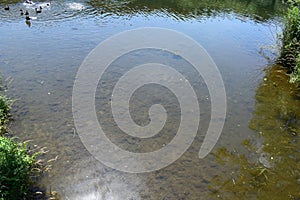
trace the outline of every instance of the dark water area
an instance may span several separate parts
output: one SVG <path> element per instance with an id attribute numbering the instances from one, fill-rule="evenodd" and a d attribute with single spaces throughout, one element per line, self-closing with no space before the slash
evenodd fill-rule
<path id="1" fill-rule="evenodd" d="M 50 172 L 41 178 L 40 184 L 48 189 L 54 190 L 61 194 L 62 199 L 197 199 L 300 199 L 300 151 L 299 147 L 300 119 L 300 98 L 298 89 L 289 83 L 285 70 L 277 66 L 272 66 L 278 52 L 278 35 L 286 8 L 281 2 L 276 0 L 194 1 L 170 1 L 121 1 L 71 1 L 55 0 L 48 6 L 46 1 L 37 2 L 33 5 L 26 5 L 21 1 L 0 1 L 0 70 L 4 79 L 9 78 L 13 80 L 8 86 L 8 95 L 16 100 L 13 105 L 13 121 L 11 127 L 12 132 L 22 140 L 32 140 L 32 144 L 37 144 L 50 150 L 44 157 L 48 159 L 57 157 Z M 181 73 L 185 74 L 198 96 L 201 115 L 200 128 L 194 141 L 188 150 L 174 163 L 158 171 L 139 174 L 132 174 L 118 171 L 105 166 L 98 161 L 86 150 L 75 129 L 72 112 L 72 90 L 77 71 L 83 60 L 99 43 L 112 36 L 123 31 L 144 27 L 155 27 L 166 28 L 181 32 L 192 38 L 204 47 L 218 66 L 224 82 L 227 98 L 227 115 L 224 128 L 221 136 L 212 152 L 203 159 L 199 159 L 198 155 L 210 118 L 210 98 L 204 80 L 196 76 L 191 66 L 178 56 L 158 51 L 140 50 L 116 61 L 98 87 L 96 98 L 98 119 L 105 124 L 111 140 L 123 148 L 135 152 L 146 152 L 158 149 L 174 138 L 174 131 L 178 126 L 178 104 L 173 95 L 163 88 L 150 85 L 140 89 L 132 100 L 132 117 L 139 124 L 148 124 L 148 106 L 162 101 L 171 116 L 165 127 L 165 134 L 161 134 L 148 140 L 137 141 L 133 138 L 119 135 L 114 122 L 109 115 L 109 103 L 110 93 L 105 90 L 111 88 L 126 68 L 140 63 L 158 60 L 175 67 Z M 20 9 L 28 10 L 32 19 L 29 26 L 25 22 L 25 16 L 20 15 Z M 34 10 L 38 5 L 43 7 L 42 13 L 36 14 Z M 3 10 L 7 3 L 10 7 L 9 11 Z"/>

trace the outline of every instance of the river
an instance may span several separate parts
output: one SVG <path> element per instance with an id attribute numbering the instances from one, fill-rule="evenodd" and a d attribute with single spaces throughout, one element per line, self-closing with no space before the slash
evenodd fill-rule
<path id="1" fill-rule="evenodd" d="M 32 145 L 36 144 L 49 150 L 44 159 L 58 158 L 52 165 L 52 170 L 41 177 L 39 184 L 48 190 L 57 191 L 62 199 L 79 200 L 101 199 L 105 200 L 116 199 L 251 199 L 300 199 L 300 175 L 300 100 L 296 87 L 288 83 L 288 77 L 285 70 L 274 64 L 278 51 L 278 35 L 281 31 L 283 16 L 287 8 L 276 0 L 197 1 L 193 0 L 182 1 L 176 0 L 153 1 L 115 0 L 74 0 L 54 0 L 48 7 L 46 2 L 35 2 L 35 5 L 26 5 L 22 2 L 10 0 L 0 2 L 0 70 L 4 79 L 9 78 L 8 95 L 15 100 L 12 110 L 13 120 L 11 127 L 13 134 L 23 140 L 31 140 Z M 182 58 L 169 52 L 154 50 L 138 50 L 127 56 L 119 58 L 98 86 L 96 97 L 96 107 L 98 118 L 105 127 L 110 139 L 124 149 L 135 152 L 147 152 L 157 150 L 172 140 L 180 119 L 177 100 L 169 91 L 156 85 L 149 85 L 139 90 L 132 101 L 133 119 L 140 125 L 149 123 L 148 109 L 150 105 L 162 102 L 170 115 L 162 133 L 148 139 L 138 139 L 121 134 L 109 113 L 111 94 L 109 90 L 127 69 L 138 64 L 162 60 L 166 64 L 171 65 L 188 79 L 198 97 L 200 109 L 200 127 L 193 142 L 186 152 L 176 161 L 160 170 L 144 173 L 127 173 L 105 166 L 91 155 L 81 141 L 75 126 L 72 113 L 72 93 L 76 74 L 85 57 L 101 42 L 118 33 L 144 27 L 157 27 L 178 31 L 190 37 L 204 47 L 214 61 L 220 72 L 225 86 L 227 101 L 227 114 L 222 134 L 212 152 L 202 159 L 197 156 L 209 124 L 211 104 L 210 95 L 203 79 L 195 74 L 193 67 Z M 25 16 L 20 16 L 20 9 L 28 10 L 32 19 L 26 25 Z M 42 13 L 35 14 L 34 7 L 43 6 Z M 3 9 L 6 4 L 10 5 L 9 11 Z"/>

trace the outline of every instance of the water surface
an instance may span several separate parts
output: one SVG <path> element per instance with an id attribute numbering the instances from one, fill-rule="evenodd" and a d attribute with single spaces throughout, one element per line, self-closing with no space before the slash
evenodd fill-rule
<path id="1" fill-rule="evenodd" d="M 284 70 L 269 67 L 274 56 L 272 46 L 276 46 L 276 33 L 280 31 L 280 26 L 285 7 L 278 1 L 217 1 L 81 1 L 69 1 L 55 0 L 38 15 L 33 11 L 36 5 L 44 6 L 48 2 L 38 2 L 33 6 L 26 6 L 20 1 L 1 1 L 0 18 L 0 67 L 4 78 L 12 77 L 13 81 L 9 86 L 9 95 L 16 100 L 13 107 L 14 120 L 11 128 L 14 133 L 23 140 L 32 140 L 36 144 L 47 147 L 49 153 L 44 157 L 51 158 L 58 157 L 50 173 L 41 178 L 40 184 L 59 192 L 63 199 L 237 199 L 245 198 L 250 199 L 296 199 L 300 197 L 299 190 L 299 98 L 295 88 L 289 84 Z M 179 31 L 191 37 L 202 45 L 215 61 L 222 75 L 227 92 L 228 110 L 225 126 L 220 139 L 213 152 L 204 159 L 199 159 L 198 154 L 210 117 L 210 101 L 208 91 L 201 77 L 196 76 L 191 66 L 178 56 L 158 51 L 137 51 L 115 61 L 99 86 L 96 99 L 99 118 L 104 124 L 111 140 L 127 150 L 139 152 L 153 151 L 171 140 L 178 125 L 179 114 L 178 103 L 172 94 L 163 88 L 153 85 L 139 90 L 132 102 L 132 116 L 140 125 L 149 123 L 147 112 L 151 104 L 162 102 L 169 111 L 170 117 L 162 133 L 148 140 L 139 140 L 120 134 L 109 114 L 110 95 L 109 90 L 121 75 L 129 68 L 137 64 L 158 60 L 172 66 L 185 75 L 193 86 L 199 98 L 201 114 L 201 126 L 193 143 L 186 153 L 172 165 L 158 171 L 144 174 L 131 174 L 119 172 L 103 165 L 93 158 L 84 147 L 75 130 L 72 115 L 72 89 L 77 70 L 85 57 L 100 42 L 115 34 L 125 30 L 150 26 L 167 28 Z M 20 8 L 28 10 L 34 18 L 29 28 L 25 23 L 24 16 L 20 16 Z M 7 12 L 3 8 L 8 2 L 11 9 Z M 278 196 L 278 187 L 282 196 Z"/>

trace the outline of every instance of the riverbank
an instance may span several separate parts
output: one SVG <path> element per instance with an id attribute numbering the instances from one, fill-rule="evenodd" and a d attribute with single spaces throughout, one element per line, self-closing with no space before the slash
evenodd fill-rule
<path id="1" fill-rule="evenodd" d="M 281 54 L 279 59 L 281 64 L 285 67 L 287 67 L 290 71 L 290 82 L 298 84 L 300 84 L 300 5 L 299 1 L 292 0 L 287 2 L 291 6 L 288 10 L 286 15 L 284 18 L 284 25 L 282 37 L 282 43 Z"/>
<path id="2" fill-rule="evenodd" d="M 0 95 L 0 200 L 25 199 L 37 199 L 41 200 L 52 199 L 52 200 L 56 199 L 55 194 L 51 192 L 48 194 L 43 190 L 35 186 L 34 178 L 36 179 L 49 169 L 49 165 L 45 165 L 39 157 L 41 155 L 45 152 L 43 148 L 39 148 L 35 145 L 36 148 L 30 149 L 27 142 L 19 142 L 17 138 L 13 137 L 9 130 L 9 123 L 11 119 L 10 111 L 12 104 L 12 100 L 6 97 L 1 90 Z"/>

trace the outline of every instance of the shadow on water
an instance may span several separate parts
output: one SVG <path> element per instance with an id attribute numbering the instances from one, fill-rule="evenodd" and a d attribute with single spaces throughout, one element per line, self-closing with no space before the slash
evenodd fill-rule
<path id="1" fill-rule="evenodd" d="M 244 153 L 229 150 L 223 147 L 217 150 L 215 154 L 217 161 L 225 166 L 227 173 L 221 173 L 214 178 L 210 186 L 215 196 L 220 199 L 300 199 L 300 105 L 299 89 L 287 82 L 288 78 L 283 69 L 278 66 L 274 66 L 266 70 L 266 75 L 262 84 L 261 83 L 256 92 L 256 102 L 253 117 L 248 126 L 257 133 L 258 140 L 243 140 L 243 146 L 248 150 Z M 261 142 L 257 142 L 260 138 Z"/>

